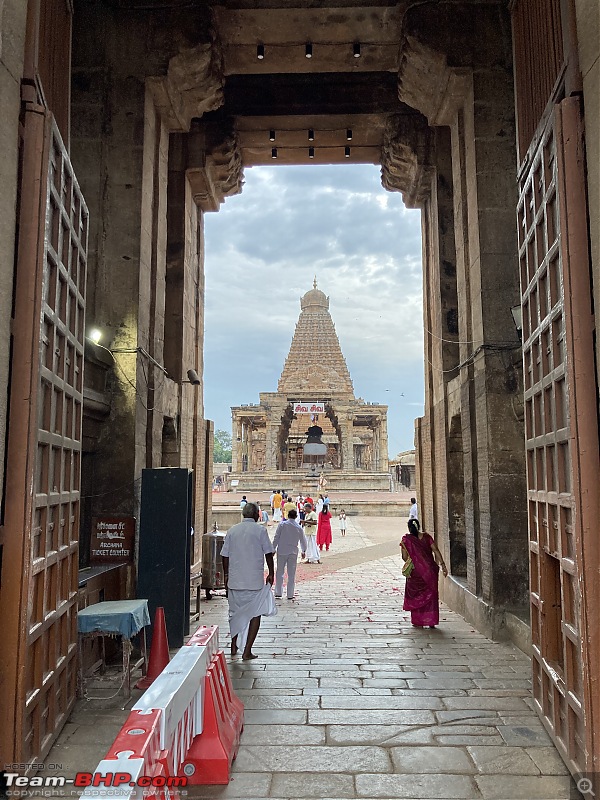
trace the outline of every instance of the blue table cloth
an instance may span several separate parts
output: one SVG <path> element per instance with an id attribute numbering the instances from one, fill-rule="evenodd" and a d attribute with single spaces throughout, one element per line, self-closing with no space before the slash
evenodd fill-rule
<path id="1" fill-rule="evenodd" d="M 131 638 L 145 626 L 151 624 L 148 609 L 148 601 L 144 599 L 135 599 L 133 600 L 109 601 L 92 605 L 78 612 L 78 632 L 82 634 L 96 632 L 117 635 L 119 634 L 127 638 Z"/>

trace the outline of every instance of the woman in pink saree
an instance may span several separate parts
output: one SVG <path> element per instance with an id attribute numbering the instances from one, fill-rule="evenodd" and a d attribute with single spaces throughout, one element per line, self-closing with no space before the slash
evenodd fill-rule
<path id="1" fill-rule="evenodd" d="M 317 543 L 321 552 L 325 544 L 326 551 L 328 551 L 332 542 L 331 517 L 332 516 L 327 505 L 324 505 L 318 516 Z"/>
<path id="2" fill-rule="evenodd" d="M 413 626 L 420 627 L 428 626 L 433 629 L 439 622 L 439 604 L 438 585 L 439 563 L 445 578 L 448 573 L 442 556 L 433 538 L 425 532 L 421 531 L 418 520 L 411 518 L 408 522 L 409 533 L 404 536 L 401 543 L 402 554 L 405 561 L 411 560 L 413 565 L 412 571 L 406 581 L 403 609 L 411 611 L 411 621 Z"/>

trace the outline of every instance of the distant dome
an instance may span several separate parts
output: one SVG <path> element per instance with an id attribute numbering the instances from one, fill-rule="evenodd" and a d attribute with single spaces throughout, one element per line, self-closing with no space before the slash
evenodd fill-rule
<path id="1" fill-rule="evenodd" d="M 313 289 L 309 290 L 301 299 L 301 310 L 307 310 L 314 309 L 312 310 L 322 309 L 329 310 L 329 298 L 321 291 L 317 288 L 316 277 L 313 285 Z"/>

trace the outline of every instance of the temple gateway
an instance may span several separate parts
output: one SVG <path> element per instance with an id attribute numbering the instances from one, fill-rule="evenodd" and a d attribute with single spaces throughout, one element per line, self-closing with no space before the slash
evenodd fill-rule
<path id="1" fill-rule="evenodd" d="M 328 489 L 372 490 L 389 488 L 387 428 L 387 406 L 368 402 L 354 396 L 353 385 L 329 310 L 329 298 L 319 290 L 315 278 L 314 287 L 301 298 L 301 311 L 276 392 L 260 393 L 258 404 L 232 407 L 232 479 L 238 481 L 239 491 L 281 488 L 297 491 L 314 491 L 320 474 L 324 474 Z"/>

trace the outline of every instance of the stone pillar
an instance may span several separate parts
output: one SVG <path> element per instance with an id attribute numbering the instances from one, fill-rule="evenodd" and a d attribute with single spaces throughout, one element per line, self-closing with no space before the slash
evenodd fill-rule
<path id="1" fill-rule="evenodd" d="M 514 109 L 510 30 L 507 11 L 499 6 L 480 8 L 475 16 L 467 6 L 424 8 L 413 8 L 406 20 L 406 47 L 399 76 L 400 98 L 423 112 L 432 126 L 447 125 L 451 131 L 456 248 L 460 355 L 460 406 L 464 454 L 465 516 L 467 539 L 469 587 L 494 606 L 524 605 L 527 597 L 527 547 L 525 471 L 522 421 L 515 412 L 515 402 L 522 394 L 520 346 L 509 309 L 520 299 L 515 218 L 516 199 Z"/>
<path id="2" fill-rule="evenodd" d="M 380 458 L 380 472 L 389 472 L 388 445 L 387 415 L 385 415 L 381 417 L 380 426 L 380 449 L 381 453 Z"/>
<path id="3" fill-rule="evenodd" d="M 373 459 L 371 467 L 371 471 L 376 472 L 380 472 L 380 430 L 379 423 L 376 423 L 373 428 Z"/>
<path id="4" fill-rule="evenodd" d="M 247 469 L 249 472 L 252 471 L 253 444 L 253 428 L 251 423 L 247 423 L 246 431 L 247 443 Z"/>
<path id="5" fill-rule="evenodd" d="M 272 471 L 276 470 L 277 436 L 278 428 L 269 417 L 266 424 L 266 437 L 265 466 L 267 471 Z"/>
<path id="6" fill-rule="evenodd" d="M 353 416 L 350 411 L 345 414 L 345 419 L 341 420 L 342 442 L 342 455 L 343 469 L 350 472 L 355 470 L 354 459 L 354 453 L 353 434 L 354 430 L 353 421 Z"/>
<path id="7" fill-rule="evenodd" d="M 233 411 L 232 414 L 233 419 L 232 452 L 232 472 L 237 474 L 237 473 L 241 472 L 241 454 L 242 424 L 237 411 Z"/>

